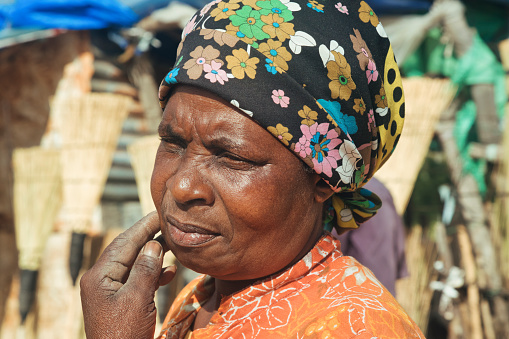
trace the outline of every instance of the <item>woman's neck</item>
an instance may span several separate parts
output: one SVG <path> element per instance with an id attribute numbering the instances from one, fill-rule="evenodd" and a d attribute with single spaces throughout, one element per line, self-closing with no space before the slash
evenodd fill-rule
<path id="1" fill-rule="evenodd" d="M 215 287 L 213 297 L 217 298 L 216 310 L 219 306 L 220 302 L 223 297 L 232 295 L 252 285 L 257 281 L 264 278 L 258 278 L 260 279 L 246 280 L 228 280 L 214 279 L 215 283 Z"/>
<path id="2" fill-rule="evenodd" d="M 242 290 L 248 287 L 253 285 L 255 282 L 263 280 L 268 278 L 268 276 L 249 280 L 223 280 L 215 278 L 214 281 L 214 292 L 211 298 L 216 310 L 218 309 L 222 298 L 226 296 L 229 296 Z M 286 266 L 280 270 L 270 275 L 271 276 L 279 274 L 283 272 L 291 267 L 303 258 L 306 254 L 310 252 L 315 245 L 319 240 L 323 234 L 323 228 L 318 228 L 311 236 L 311 238 L 314 238 L 314 241 L 310 242 L 310 246 L 305 247 L 295 258 L 295 259 Z"/>
<path id="3" fill-rule="evenodd" d="M 224 280 L 216 278 L 213 278 L 214 286 L 214 291 L 208 300 L 203 303 L 201 308 L 198 313 L 193 324 L 193 330 L 194 330 L 206 327 L 212 317 L 217 313 L 223 298 L 234 294 L 268 277 L 262 277 L 257 279 L 245 280 Z M 312 236 L 315 240 L 310 248 L 304 248 L 302 252 L 288 265 L 279 271 L 272 274 L 271 276 L 276 275 L 291 267 L 305 256 L 312 249 L 323 233 L 323 229 L 318 232 L 313 232 Z"/>

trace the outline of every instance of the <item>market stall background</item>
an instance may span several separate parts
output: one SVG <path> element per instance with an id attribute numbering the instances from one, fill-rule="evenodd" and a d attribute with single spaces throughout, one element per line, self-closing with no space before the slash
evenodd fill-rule
<path id="1" fill-rule="evenodd" d="M 94 261 L 108 242 L 152 208 L 148 186 L 151 158 L 157 143 L 155 135 L 161 114 L 157 99 L 157 85 L 172 65 L 182 30 L 188 20 L 206 1 L 130 0 L 17 0 L 0 0 L 0 312 L 0 338 L 84 338 L 78 285 L 72 284 Z M 506 120 L 509 73 L 509 1 L 497 0 L 483 2 L 450 0 L 420 1 L 372 0 L 371 4 L 391 38 L 398 62 L 404 75 L 407 106 L 406 127 L 397 150 L 378 178 L 391 190 L 398 212 L 404 215 L 407 226 L 407 261 L 411 276 L 398 282 L 397 298 L 429 338 L 509 338 L 508 312 L 509 286 L 509 162 L 503 155 L 509 153 L 509 134 Z M 174 295 L 190 277 L 183 275 L 158 292 L 158 309 L 163 316 Z M 36 171 L 36 154 L 60 154 L 61 170 Z M 95 159 L 79 163 L 72 143 L 82 139 L 83 159 Z M 44 199 L 29 199 L 37 192 L 48 192 L 48 187 L 58 190 Z M 35 165 L 26 168 L 15 160 L 23 155 Z M 102 109 L 94 100 L 115 103 L 115 109 Z M 105 133 L 106 123 L 108 131 L 118 130 L 119 135 L 96 139 Z M 49 230 L 45 231 L 42 220 L 51 219 Z M 84 127 L 69 134 L 73 124 Z M 57 209 L 54 217 L 43 213 Z M 92 111 L 100 115 L 92 119 Z"/>

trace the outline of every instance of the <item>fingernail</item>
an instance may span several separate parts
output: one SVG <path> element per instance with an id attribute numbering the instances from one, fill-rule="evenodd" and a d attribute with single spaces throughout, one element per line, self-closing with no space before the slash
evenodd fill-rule
<path id="1" fill-rule="evenodd" d="M 162 254 L 162 248 L 160 244 L 154 241 L 149 241 L 144 247 L 142 253 L 145 255 L 155 258 L 160 258 Z"/>

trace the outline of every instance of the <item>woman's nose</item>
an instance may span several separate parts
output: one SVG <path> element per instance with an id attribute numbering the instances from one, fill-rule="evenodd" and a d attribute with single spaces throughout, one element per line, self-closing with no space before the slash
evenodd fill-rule
<path id="1" fill-rule="evenodd" d="M 211 205 L 214 201 L 214 196 L 212 187 L 205 175 L 205 171 L 204 164 L 196 164 L 195 162 L 185 159 L 180 164 L 180 165 L 171 177 L 167 180 L 167 186 L 175 202 L 182 207 L 188 207 L 202 205 Z"/>

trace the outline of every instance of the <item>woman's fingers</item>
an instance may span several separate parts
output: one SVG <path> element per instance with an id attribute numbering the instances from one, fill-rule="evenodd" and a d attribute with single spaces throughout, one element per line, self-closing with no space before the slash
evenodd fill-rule
<path id="1" fill-rule="evenodd" d="M 80 282 L 82 304 L 86 334 L 89 339 L 153 339 L 156 320 L 156 312 L 154 300 L 154 295 L 162 275 L 165 280 L 171 280 L 172 273 L 170 268 L 167 272 L 162 269 L 164 249 L 161 243 L 152 239 L 159 229 L 159 222 L 157 214 L 151 213 L 115 239 L 105 250 L 95 265 L 87 272 L 83 276 Z"/>
<path id="2" fill-rule="evenodd" d="M 172 265 L 167 267 L 166 267 L 161 271 L 159 279 L 159 286 L 163 286 L 166 285 L 172 281 L 176 273 L 177 267 L 176 265 Z M 163 249 L 164 253 L 168 252 L 170 250 L 164 239 L 162 235 L 157 236 L 154 240 L 160 243 Z"/>
<path id="3" fill-rule="evenodd" d="M 172 265 L 172 266 L 167 267 L 162 270 L 159 277 L 159 283 L 158 281 L 159 286 L 163 286 L 166 285 L 172 281 L 176 273 L 177 268 L 176 265 Z"/>
<path id="4" fill-rule="evenodd" d="M 159 286 L 159 280 L 162 269 L 163 255 L 163 249 L 160 243 L 154 240 L 147 243 L 142 249 L 132 267 L 129 277 L 124 285 L 122 289 L 122 293 L 138 293 L 143 292 L 153 296 L 153 295 Z"/>
<path id="5" fill-rule="evenodd" d="M 163 248 L 163 249 L 165 253 L 169 251 L 170 250 L 168 245 L 166 243 L 162 234 L 158 236 L 154 239 L 154 240 L 160 243 Z"/>
<path id="6" fill-rule="evenodd" d="M 106 248 L 94 266 L 95 267 L 103 270 L 105 275 L 113 281 L 124 283 L 128 275 L 130 270 L 142 248 L 148 241 L 152 239 L 159 230 L 160 226 L 158 216 L 156 212 L 152 212 L 137 222 L 137 223 L 114 239 Z"/>

